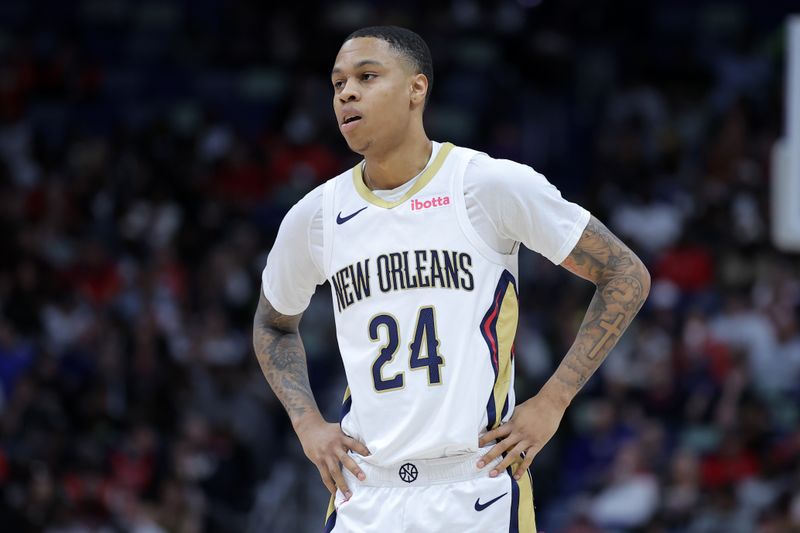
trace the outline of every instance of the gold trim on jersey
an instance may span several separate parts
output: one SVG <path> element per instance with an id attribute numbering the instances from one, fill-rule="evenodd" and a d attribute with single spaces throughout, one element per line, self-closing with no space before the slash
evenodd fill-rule
<path id="1" fill-rule="evenodd" d="M 454 147 L 453 143 L 445 142 L 441 147 L 433 162 L 417 179 L 416 183 L 399 199 L 393 202 L 387 201 L 374 194 L 364 183 L 362 169 L 362 163 L 360 163 L 353 168 L 353 181 L 355 189 L 362 198 L 368 202 L 379 207 L 390 209 L 399 206 L 422 190 L 432 179 L 441 168 L 448 154 Z"/>
<path id="2" fill-rule="evenodd" d="M 347 386 L 343 396 L 340 412 L 339 423 L 343 422 L 345 417 L 348 415 L 352 408 L 352 401 L 351 394 L 349 386 Z M 350 403 L 348 407 L 348 400 L 350 400 Z"/>
<path id="3" fill-rule="evenodd" d="M 520 533 L 536 533 L 535 516 L 532 483 L 530 472 L 526 470 L 525 475 L 518 481 L 519 493 L 518 522 L 518 529 Z M 516 471 L 516 466 L 515 464 L 512 471 Z"/>
<path id="4" fill-rule="evenodd" d="M 518 321 L 518 302 L 516 292 L 513 286 L 509 284 L 500 307 L 500 314 L 497 319 L 496 327 L 498 347 L 498 373 L 493 392 L 495 408 L 495 420 L 491 421 L 493 429 L 498 427 L 502 420 L 503 406 L 509 394 L 513 370 L 511 355 Z"/>
<path id="5" fill-rule="evenodd" d="M 326 527 L 326 531 L 328 531 L 327 526 L 328 522 L 333 514 L 336 512 L 335 503 L 335 494 L 331 495 L 325 517 L 324 523 Z"/>

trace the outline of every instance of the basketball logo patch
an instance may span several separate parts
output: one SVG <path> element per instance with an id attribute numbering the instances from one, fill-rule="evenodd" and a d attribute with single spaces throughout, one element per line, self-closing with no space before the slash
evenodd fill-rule
<path id="1" fill-rule="evenodd" d="M 418 471 L 416 466 L 410 463 L 405 463 L 400 467 L 399 471 L 399 475 L 402 480 L 407 483 L 410 483 L 416 480 L 418 476 Z"/>

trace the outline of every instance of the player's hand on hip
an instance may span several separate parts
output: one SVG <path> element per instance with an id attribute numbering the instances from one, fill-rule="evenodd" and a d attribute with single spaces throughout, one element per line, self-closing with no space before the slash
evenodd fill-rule
<path id="1" fill-rule="evenodd" d="M 360 480 L 365 480 L 365 474 L 347 453 L 349 449 L 363 456 L 371 455 L 364 444 L 344 434 L 338 423 L 328 423 L 323 418 L 319 417 L 303 424 L 297 428 L 297 433 L 302 445 L 305 454 L 315 465 L 319 471 L 323 482 L 331 493 L 335 493 L 337 488 L 349 499 L 351 493 L 342 473 L 342 467 L 346 468 Z"/>
<path id="2" fill-rule="evenodd" d="M 493 441 L 499 440 L 478 462 L 478 468 L 482 468 L 505 452 L 505 458 L 490 471 L 490 476 L 494 477 L 513 464 L 520 462 L 513 474 L 515 479 L 520 479 L 532 462 L 534 458 L 555 433 L 565 412 L 566 407 L 552 400 L 544 394 L 540 393 L 515 408 L 513 415 L 508 422 L 485 434 L 478 440 L 481 447 Z"/>

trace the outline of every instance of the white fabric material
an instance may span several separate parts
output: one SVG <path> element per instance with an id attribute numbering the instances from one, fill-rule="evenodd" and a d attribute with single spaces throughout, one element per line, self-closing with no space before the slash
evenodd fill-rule
<path id="1" fill-rule="evenodd" d="M 273 246 L 268 256 L 266 265 L 262 273 L 262 283 L 265 296 L 276 310 L 285 315 L 295 315 L 305 311 L 317 286 L 325 282 L 325 277 L 322 271 L 323 249 L 322 198 L 323 184 L 314 189 L 291 208 L 282 221 Z"/>
<path id="2" fill-rule="evenodd" d="M 509 531 L 513 492 L 511 478 L 506 472 L 492 479 L 486 474 L 469 480 L 440 484 L 409 487 L 373 487 L 362 484 L 346 469 L 342 469 L 352 494 L 348 501 L 338 490 L 335 497 L 336 521 L 332 533 L 399 533 L 416 532 L 437 533 L 481 533 L 499 531 Z M 476 502 L 483 504 L 493 502 L 479 512 L 475 508 Z M 519 483 L 529 482 L 524 477 Z M 535 530 L 532 523 L 529 530 Z"/>
<path id="3" fill-rule="evenodd" d="M 507 160 L 494 159 L 483 153 L 477 153 L 468 163 L 464 177 L 464 198 L 469 219 L 474 229 L 489 248 L 501 254 L 513 254 L 520 243 L 546 257 L 555 264 L 560 264 L 570 253 L 579 239 L 590 217 L 589 213 L 580 206 L 563 199 L 558 189 L 530 167 Z M 324 184 L 310 192 L 293 207 L 284 218 L 262 274 L 262 279 L 265 295 L 276 310 L 287 315 L 299 314 L 306 308 L 317 286 L 326 281 L 322 272 L 323 254 L 322 192 Z M 372 191 L 377 197 L 393 202 L 403 196 L 416 182 L 418 176 L 396 189 Z M 434 141 L 429 166 L 443 144 Z M 426 197 L 426 187 L 416 197 Z"/>
<path id="4" fill-rule="evenodd" d="M 516 299 L 496 301 L 496 289 L 502 285 L 503 295 L 516 291 L 508 279 L 517 277 L 517 255 L 498 255 L 495 262 L 484 257 L 462 228 L 458 211 L 464 208 L 464 192 L 458 188 L 473 151 L 454 147 L 425 187 L 414 198 L 394 208 L 380 207 L 360 196 L 354 185 L 351 170 L 337 177 L 331 212 L 324 216 L 333 221 L 339 213 L 358 215 L 344 223 L 332 225 L 332 238 L 323 245 L 330 248 L 331 265 L 323 265 L 326 277 L 331 278 L 338 344 L 351 396 L 351 408 L 341 421 L 342 432 L 364 443 L 372 454 L 364 459 L 374 465 L 387 466 L 406 460 L 429 459 L 475 452 L 488 423 L 487 403 L 495 383 L 492 358 L 480 325 L 489 308 L 496 307 L 495 317 L 516 315 Z M 509 377 L 493 406 L 493 417 L 500 413 L 505 421 L 513 415 L 513 361 Z M 512 339 L 505 338 L 494 343 L 510 349 Z M 433 208 L 432 198 L 440 199 L 443 205 Z M 414 208 L 417 203 L 431 206 L 424 209 Z M 444 361 L 433 364 L 440 355 Z"/>
<path id="5" fill-rule="evenodd" d="M 401 476 L 401 469 L 408 464 L 405 460 L 389 466 L 376 466 L 366 461 L 359 455 L 351 452 L 351 456 L 365 475 L 365 479 L 358 484 L 374 487 L 384 486 L 391 487 L 414 487 L 464 481 L 480 477 L 488 477 L 491 470 L 503 460 L 503 456 L 498 456 L 481 469 L 476 466 L 481 457 L 490 451 L 492 445 L 482 447 L 479 451 L 469 454 L 433 459 L 417 460 L 413 461 L 413 479 L 409 476 Z M 346 468 L 342 470 L 358 481 Z"/>

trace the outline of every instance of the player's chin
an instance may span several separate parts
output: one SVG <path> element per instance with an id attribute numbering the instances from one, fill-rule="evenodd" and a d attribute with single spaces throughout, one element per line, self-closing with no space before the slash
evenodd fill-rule
<path id="1" fill-rule="evenodd" d="M 349 148 L 354 152 L 363 155 L 367 151 L 371 143 L 371 142 L 362 138 L 356 138 L 352 136 L 344 135 L 344 137 L 347 143 Z"/>

